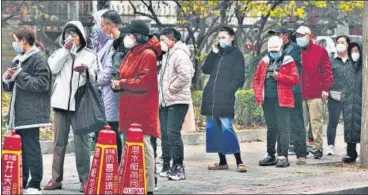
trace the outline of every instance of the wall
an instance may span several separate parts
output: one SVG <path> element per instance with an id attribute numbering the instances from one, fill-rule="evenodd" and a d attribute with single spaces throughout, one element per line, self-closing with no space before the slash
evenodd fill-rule
<path id="1" fill-rule="evenodd" d="M 12 43 L 11 34 L 15 26 L 16 27 L 18 23 L 18 21 L 9 21 L 8 19 L 7 23 L 9 24 L 8 26 L 4 28 L 3 26 L 1 29 L 1 52 L 2 50 L 1 59 L 1 73 L 4 73 L 7 68 L 10 64 L 12 60 L 16 55 L 16 53 L 12 48 Z"/>

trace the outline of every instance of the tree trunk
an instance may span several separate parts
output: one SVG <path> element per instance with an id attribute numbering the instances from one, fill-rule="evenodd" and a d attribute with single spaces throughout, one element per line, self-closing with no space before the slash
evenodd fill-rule
<path id="1" fill-rule="evenodd" d="M 362 116 L 361 137 L 361 142 L 360 163 L 361 167 L 366 168 L 368 168 L 368 46 L 368 3 L 366 0 L 364 3 L 364 11 L 363 22 L 363 45 L 366 47 L 363 47 L 363 80 L 363 89 Z"/>

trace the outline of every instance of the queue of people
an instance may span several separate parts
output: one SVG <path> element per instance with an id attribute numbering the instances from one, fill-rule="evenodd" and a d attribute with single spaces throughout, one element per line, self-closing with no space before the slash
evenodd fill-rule
<path id="1" fill-rule="evenodd" d="M 192 101 L 191 92 L 191 81 L 195 71 L 188 46 L 183 43 L 181 33 L 173 28 L 166 28 L 154 34 L 143 20 L 134 20 L 124 27 L 119 14 L 112 10 L 100 10 L 93 14 L 95 24 L 89 37 L 79 21 L 70 21 L 64 27 L 61 34 L 60 43 L 61 48 L 57 50 L 46 60 L 41 52 L 35 45 L 35 34 L 31 26 L 22 26 L 14 30 L 12 36 L 14 49 L 18 54 L 13 60 L 10 68 L 3 74 L 2 83 L 4 90 L 13 93 L 10 109 L 9 127 L 15 129 L 22 138 L 23 186 L 26 194 L 40 194 L 43 174 L 42 159 L 39 138 L 39 127 L 51 126 L 50 119 L 50 106 L 54 113 L 54 142 L 52 172 L 52 177 L 43 190 L 56 190 L 62 188 L 65 153 L 70 130 L 77 122 L 75 112 L 78 105 L 77 97 L 79 88 L 90 82 L 98 87 L 103 103 L 107 123 L 117 135 L 116 139 L 119 164 L 121 160 L 127 131 L 132 123 L 139 123 L 144 134 L 146 179 L 147 193 L 152 195 L 157 185 L 156 172 L 156 139 L 161 137 L 163 165 L 159 175 L 175 181 L 186 179 L 184 160 L 184 147 L 181 131 L 185 116 Z M 253 88 L 256 102 L 262 106 L 267 126 L 267 155 L 258 162 L 260 166 L 290 167 L 289 154 L 291 150 L 295 151 L 298 165 L 306 164 L 309 122 L 313 133 L 313 154 L 315 159 L 321 159 L 323 155 L 322 105 L 328 101 L 329 117 L 327 155 L 334 155 L 335 135 L 341 112 L 343 116 L 347 153 L 342 160 L 347 163 L 355 162 L 357 158 L 356 144 L 360 141 L 362 94 L 362 53 L 360 44 L 350 42 L 348 36 L 340 36 L 336 38 L 337 56 L 330 61 L 326 49 L 313 43 L 311 39 L 311 31 L 308 27 L 302 26 L 296 30 L 296 44 L 290 40 L 288 28 L 278 27 L 269 32 L 271 36 L 267 43 L 267 53 L 259 62 L 253 81 Z M 247 172 L 248 168 L 242 160 L 239 141 L 233 127 L 235 96 L 236 91 L 242 87 L 245 81 L 245 63 L 243 55 L 235 40 L 235 31 L 230 26 L 224 26 L 220 30 L 201 69 L 209 78 L 203 92 L 201 114 L 206 116 L 206 153 L 218 153 L 220 162 L 208 165 L 208 170 L 229 170 L 226 154 L 235 155 L 237 172 Z M 89 135 L 74 135 L 76 163 L 80 184 L 80 191 L 85 193 L 90 167 Z M 92 48 L 87 48 L 87 38 L 91 38 Z M 96 138 L 99 133 L 96 128 Z"/>

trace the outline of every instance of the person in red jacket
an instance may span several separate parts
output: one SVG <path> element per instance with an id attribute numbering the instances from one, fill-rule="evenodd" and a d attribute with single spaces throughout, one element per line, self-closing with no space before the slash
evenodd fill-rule
<path id="1" fill-rule="evenodd" d="M 262 106 L 267 126 L 267 150 L 268 156 L 258 162 L 260 166 L 269 166 L 276 165 L 276 167 L 286 167 L 290 165 L 288 158 L 288 153 L 290 136 L 291 124 L 290 117 L 292 109 L 295 107 L 295 102 L 293 92 L 293 87 L 298 84 L 299 79 L 298 70 L 296 64 L 291 56 L 282 54 L 282 50 L 283 40 L 277 36 L 271 36 L 268 41 L 268 53 L 260 62 L 254 77 L 253 86 L 256 102 Z M 278 158 L 275 157 L 276 149 L 275 150 L 276 141 L 279 148 Z M 280 138 L 277 140 L 277 135 Z"/>
<path id="2" fill-rule="evenodd" d="M 122 32 L 127 34 L 124 39 L 124 44 L 126 48 L 129 48 L 129 51 L 125 57 L 118 71 L 119 80 L 112 80 L 112 88 L 115 90 L 120 91 L 119 104 L 119 120 L 120 130 L 123 132 L 127 132 L 132 123 L 138 123 L 142 125 L 142 129 L 144 136 L 146 173 L 147 183 L 146 185 L 148 194 L 153 194 L 154 188 L 154 169 L 155 165 L 154 158 L 154 152 L 150 140 L 151 136 L 160 137 L 159 115 L 158 117 L 159 109 L 158 80 L 157 79 L 157 58 L 161 53 L 161 47 L 158 39 L 154 37 L 150 38 L 149 33 L 150 31 L 148 26 L 142 20 L 133 20 L 130 24 L 123 28 Z"/>
<path id="3" fill-rule="evenodd" d="M 309 126 L 309 122 L 311 123 L 314 141 L 312 145 L 313 149 L 314 159 L 320 159 L 323 155 L 323 136 L 322 109 L 322 104 L 329 98 L 329 90 L 333 85 L 333 75 L 328 54 L 325 48 L 311 42 L 311 32 L 309 28 L 301 25 L 296 31 L 297 43 L 301 48 L 302 62 L 302 90 L 304 123 L 307 129 Z"/>

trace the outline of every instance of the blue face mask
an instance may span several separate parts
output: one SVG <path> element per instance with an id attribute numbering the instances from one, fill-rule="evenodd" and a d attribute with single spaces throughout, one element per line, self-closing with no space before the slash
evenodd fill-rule
<path id="1" fill-rule="evenodd" d="M 24 53 L 23 48 L 19 46 L 16 42 L 12 42 L 12 46 L 15 51 L 19 54 L 23 54 Z"/>
<path id="2" fill-rule="evenodd" d="M 308 39 L 305 37 L 300 37 L 296 38 L 296 41 L 299 46 L 304 48 L 305 47 L 306 47 L 308 43 Z"/>
<path id="3" fill-rule="evenodd" d="M 220 39 L 219 42 L 220 47 L 225 49 L 226 48 L 230 46 L 230 44 L 228 40 L 226 39 Z"/>
<path id="4" fill-rule="evenodd" d="M 278 52 L 271 52 L 269 53 L 271 58 L 273 58 L 275 60 L 279 59 L 282 55 L 282 52 L 280 51 Z"/>

